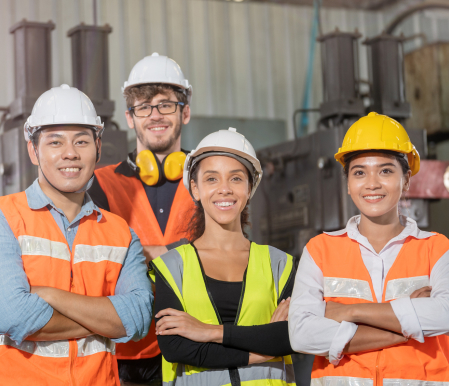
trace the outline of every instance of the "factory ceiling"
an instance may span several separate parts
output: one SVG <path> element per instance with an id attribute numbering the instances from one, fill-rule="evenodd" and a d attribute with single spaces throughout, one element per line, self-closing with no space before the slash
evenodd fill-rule
<path id="1" fill-rule="evenodd" d="M 322 0 L 322 7 L 343 8 L 359 9 L 368 10 L 379 10 L 396 4 L 400 2 L 403 3 L 407 3 L 410 1 L 404 0 Z M 223 1 L 246 2 L 263 2 L 283 4 L 306 5 L 313 5 L 314 0 L 225 0 Z"/>

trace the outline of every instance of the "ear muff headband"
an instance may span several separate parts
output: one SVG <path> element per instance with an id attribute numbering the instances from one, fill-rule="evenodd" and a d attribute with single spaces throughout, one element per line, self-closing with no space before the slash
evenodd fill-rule
<path id="1" fill-rule="evenodd" d="M 186 154 L 183 152 L 175 152 L 170 154 L 164 159 L 163 164 L 163 168 L 164 174 L 167 179 L 171 181 L 176 181 L 182 178 L 184 165 L 186 158 Z"/>
<path id="2" fill-rule="evenodd" d="M 176 181 L 182 178 L 183 174 L 183 169 L 186 157 L 185 152 L 175 152 L 170 154 L 166 157 L 161 165 L 157 157 L 149 150 L 144 150 L 138 154 L 136 158 L 136 164 L 139 168 L 139 174 L 140 178 L 146 185 L 153 186 L 157 184 L 165 176 L 166 179 L 172 181 Z"/>

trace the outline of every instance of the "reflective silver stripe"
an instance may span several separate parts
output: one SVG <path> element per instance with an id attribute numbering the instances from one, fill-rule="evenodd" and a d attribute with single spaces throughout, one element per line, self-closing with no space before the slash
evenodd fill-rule
<path id="1" fill-rule="evenodd" d="M 373 386 L 373 379 L 367 378 L 346 377 L 340 376 L 325 376 L 320 378 L 313 378 L 311 381 L 311 386 Z"/>
<path id="2" fill-rule="evenodd" d="M 412 277 L 392 280 L 388 281 L 385 294 L 385 301 L 406 297 L 412 294 L 416 290 L 425 286 L 428 286 L 430 282 L 429 278 L 426 274 L 426 276 Z"/>
<path id="3" fill-rule="evenodd" d="M 70 262 L 70 252 L 66 244 L 61 242 L 58 242 L 43 238 L 26 235 L 18 236 L 18 240 L 23 256 L 28 255 L 41 255 L 48 256 L 54 258 L 65 260 Z"/>
<path id="4" fill-rule="evenodd" d="M 241 382 L 244 382 L 258 380 L 279 380 L 288 383 L 295 383 L 293 365 L 285 365 L 283 360 L 275 362 L 267 362 L 259 364 L 255 364 L 238 368 L 238 370 Z M 182 373 L 179 373 L 175 381 L 168 382 L 164 382 L 164 386 L 199 386 L 222 385 L 228 384 L 231 382 L 229 372 L 229 370 L 215 370 L 211 369 L 190 374 L 185 374 L 185 365 L 178 364 L 178 369 L 182 367 Z"/>
<path id="5" fill-rule="evenodd" d="M 0 345 L 7 345 L 36 356 L 58 358 L 69 357 L 69 341 L 65 340 L 61 341 L 48 341 L 42 342 L 24 341 L 19 345 L 18 345 L 6 335 L 0 335 Z M 110 352 L 113 356 L 115 353 L 115 343 L 109 339 L 98 335 L 93 335 L 88 337 L 79 339 L 77 340 L 78 350 L 77 357 L 83 357 L 101 352 Z"/>
<path id="6" fill-rule="evenodd" d="M 421 380 L 405 379 L 389 379 L 385 378 L 384 380 L 383 378 L 383 385 L 386 386 L 448 386 L 449 382 L 426 381 Z"/>
<path id="7" fill-rule="evenodd" d="M 69 343 L 67 340 L 63 341 L 41 342 L 23 341 L 19 346 L 6 335 L 0 335 L 0 345 L 6 345 L 20 350 L 31 354 L 43 357 L 54 357 L 56 358 L 69 357 Z"/>
<path id="8" fill-rule="evenodd" d="M 94 335 L 79 339 L 77 341 L 78 348 L 78 352 L 77 357 L 83 357 L 101 352 L 109 352 L 115 355 L 115 343 L 108 338 L 98 335 Z"/>
<path id="9" fill-rule="evenodd" d="M 109 261 L 121 264 L 123 264 L 128 248 L 126 247 L 117 247 L 102 245 L 93 246 L 87 245 L 82 245 L 80 244 L 75 246 L 74 260 L 74 264 L 82 262 L 92 262 L 97 263 L 103 261 Z"/>
<path id="10" fill-rule="evenodd" d="M 324 297 L 338 297 L 355 298 L 373 301 L 372 293 L 368 282 L 363 280 L 352 279 L 346 278 L 324 277 Z"/>
<path id="11" fill-rule="evenodd" d="M 180 254 L 176 249 L 172 249 L 164 254 L 162 258 L 163 261 L 170 272 L 182 296 L 182 290 L 183 264 L 183 260 Z"/>
<path id="12" fill-rule="evenodd" d="M 287 254 L 276 248 L 271 246 L 268 246 L 270 256 L 271 264 L 272 271 L 277 295 L 280 296 L 279 291 L 279 287 L 278 289 L 280 279 L 285 268 L 287 261 Z"/>

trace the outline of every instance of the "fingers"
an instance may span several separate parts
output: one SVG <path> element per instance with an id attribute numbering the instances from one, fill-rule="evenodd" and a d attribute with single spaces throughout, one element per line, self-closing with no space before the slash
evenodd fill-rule
<path id="1" fill-rule="evenodd" d="M 288 313 L 290 302 L 290 297 L 286 299 L 281 301 L 273 314 L 272 319 L 271 317 L 270 323 L 281 321 L 286 321 L 288 317 Z"/>
<path id="2" fill-rule="evenodd" d="M 421 297 L 430 297 L 431 292 L 432 288 L 431 286 L 427 286 L 423 287 L 414 291 L 410 296 L 411 299 Z"/>
<path id="3" fill-rule="evenodd" d="M 185 314 L 185 312 L 176 310 L 174 309 L 168 308 L 163 310 L 162 310 L 155 315 L 155 318 L 161 318 L 164 316 L 181 316 Z"/>

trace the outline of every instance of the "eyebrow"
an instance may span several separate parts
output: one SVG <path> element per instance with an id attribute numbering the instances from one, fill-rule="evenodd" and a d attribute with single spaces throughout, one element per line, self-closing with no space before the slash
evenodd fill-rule
<path id="1" fill-rule="evenodd" d="M 46 138 L 62 138 L 65 137 L 61 134 L 55 133 L 51 133 L 46 136 Z M 75 134 L 74 137 L 77 138 L 84 135 L 89 135 L 89 133 L 84 131 L 83 131 Z"/>
<path id="2" fill-rule="evenodd" d="M 386 163 L 378 165 L 379 168 L 387 166 L 398 167 L 394 164 L 392 163 Z M 363 165 L 355 165 L 350 168 L 350 170 L 351 170 L 355 168 L 361 168 L 363 169 L 367 167 Z"/>

